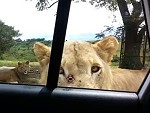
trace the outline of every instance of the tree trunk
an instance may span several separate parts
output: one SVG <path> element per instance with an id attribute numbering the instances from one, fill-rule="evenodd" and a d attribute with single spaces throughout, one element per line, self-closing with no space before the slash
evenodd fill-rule
<path id="1" fill-rule="evenodd" d="M 122 59 L 120 63 L 120 67 L 119 65 L 120 68 L 135 69 L 141 69 L 143 66 L 141 59 L 140 52 L 141 48 L 142 38 L 140 37 L 138 37 L 137 32 L 136 30 L 132 30 L 130 31 L 126 30 L 125 39 L 125 46 Z"/>
<path id="2" fill-rule="evenodd" d="M 137 19 L 132 15 L 130 15 L 127 5 L 126 1 L 124 0 L 117 0 L 119 8 L 122 18 L 124 24 L 125 36 L 125 42 L 124 42 L 125 44 L 122 58 L 119 66 L 120 68 L 135 69 L 141 69 L 143 66 L 141 61 L 140 54 L 142 40 L 141 36 L 138 36 L 138 23 L 139 25 L 138 21 L 134 21 Z"/>

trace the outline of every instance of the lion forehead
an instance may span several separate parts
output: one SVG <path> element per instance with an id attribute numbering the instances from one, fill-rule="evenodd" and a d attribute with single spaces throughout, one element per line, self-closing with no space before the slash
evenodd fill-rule
<path id="1" fill-rule="evenodd" d="M 90 53 L 92 56 L 93 53 L 96 54 L 96 52 L 92 45 L 93 44 L 87 43 L 89 42 L 77 41 L 71 41 L 69 42 L 65 42 L 63 53 L 63 54 L 67 55 L 65 54 L 71 54 L 75 56 L 86 56 L 84 57 L 88 56 L 84 54 L 88 54 L 89 57 Z"/>
<path id="2" fill-rule="evenodd" d="M 67 65 L 71 64 L 70 65 L 70 66 L 77 65 L 78 67 L 82 66 L 81 67 L 85 66 L 83 67 L 87 67 L 93 65 L 95 63 L 99 63 L 100 65 L 102 61 L 100 60 L 102 60 L 98 55 L 96 51 L 90 43 L 86 42 L 78 41 L 74 41 L 76 42 L 65 42 L 63 53 L 62 60 L 62 65 L 68 64 Z M 86 66 L 87 65 L 89 66 Z"/>

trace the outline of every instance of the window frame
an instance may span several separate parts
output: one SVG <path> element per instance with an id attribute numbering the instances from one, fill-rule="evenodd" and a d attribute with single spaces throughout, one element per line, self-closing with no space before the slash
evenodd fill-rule
<path id="1" fill-rule="evenodd" d="M 65 38 L 67 26 L 68 21 L 69 13 L 71 2 L 71 0 L 59 0 L 57 10 L 56 20 L 55 25 L 53 39 L 51 53 L 49 66 L 49 70 L 48 75 L 46 87 L 50 89 L 53 89 L 57 87 L 58 78 L 60 66 L 62 55 L 63 49 Z"/>
<path id="2" fill-rule="evenodd" d="M 87 112 L 101 112 L 103 109 L 105 112 L 109 111 L 114 112 L 134 112 L 139 113 L 144 111 L 145 112 L 149 110 L 148 107 L 150 104 L 150 70 L 142 85 L 137 93 L 118 91 L 95 90 L 93 89 L 72 88 L 64 87 L 57 87 L 57 84 L 59 72 L 59 68 L 61 61 L 65 37 L 67 27 L 67 23 L 69 14 L 71 0 L 59 0 L 58 5 L 57 13 L 52 46 L 49 69 L 48 77 L 46 86 L 36 85 L 11 84 L 0 84 L 0 96 L 2 105 L 1 108 L 13 112 L 13 111 L 18 112 L 23 109 L 28 112 L 35 111 L 47 112 L 51 111 L 58 112 L 69 112 L 72 110 L 71 112 L 82 112 L 81 109 Z M 143 5 L 144 7 L 147 24 L 149 32 L 150 33 L 150 19 L 150 10 L 149 12 L 150 7 L 149 5 L 150 1 L 146 0 L 142 0 Z M 3 108 L 3 106 L 11 106 L 12 102 L 17 107 L 12 110 Z"/>

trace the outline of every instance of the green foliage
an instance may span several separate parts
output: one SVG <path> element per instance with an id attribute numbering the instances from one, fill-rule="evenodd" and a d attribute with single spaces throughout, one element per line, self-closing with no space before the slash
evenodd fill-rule
<path id="1" fill-rule="evenodd" d="M 115 54 L 112 60 L 112 62 L 119 62 L 120 61 L 120 57 L 116 55 Z"/>
<path id="2" fill-rule="evenodd" d="M 0 60 L 0 66 L 6 66 L 13 67 L 17 66 L 18 61 L 10 61 L 4 60 Z"/>
<path id="3" fill-rule="evenodd" d="M 90 4 L 95 6 L 96 7 L 103 7 L 103 6 L 108 9 L 112 11 L 116 11 L 117 9 L 117 0 L 90 0 L 89 2 Z M 83 0 L 85 1 L 87 1 L 87 0 Z M 82 1 L 84 1 L 82 0 L 80 0 Z"/>
<path id="4" fill-rule="evenodd" d="M 5 23 L 0 20 L 0 59 L 4 58 L 2 56 L 2 55 L 4 52 L 9 50 L 14 44 L 13 36 L 14 37 L 16 37 L 21 35 L 18 30 L 16 30 L 18 31 L 14 30 L 14 27 L 6 25 L 5 24 Z"/>
<path id="5" fill-rule="evenodd" d="M 37 60 L 33 51 L 33 44 L 36 42 L 41 42 L 49 46 L 51 46 L 51 41 L 48 40 L 48 41 L 43 38 L 40 38 L 36 39 L 28 39 L 25 41 L 20 40 L 22 39 L 17 39 L 14 41 L 14 45 L 6 52 L 3 54 L 3 59 L 6 60 L 12 61 L 16 61 L 20 60 L 18 61 L 29 60 L 31 62 L 37 62 Z"/>

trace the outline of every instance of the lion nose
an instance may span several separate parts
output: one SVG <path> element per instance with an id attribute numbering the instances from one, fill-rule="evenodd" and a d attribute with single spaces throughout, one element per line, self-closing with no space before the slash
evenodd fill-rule
<path id="1" fill-rule="evenodd" d="M 74 78 L 72 74 L 69 74 L 66 79 L 67 79 L 67 81 L 71 83 L 72 82 L 74 81 Z"/>

